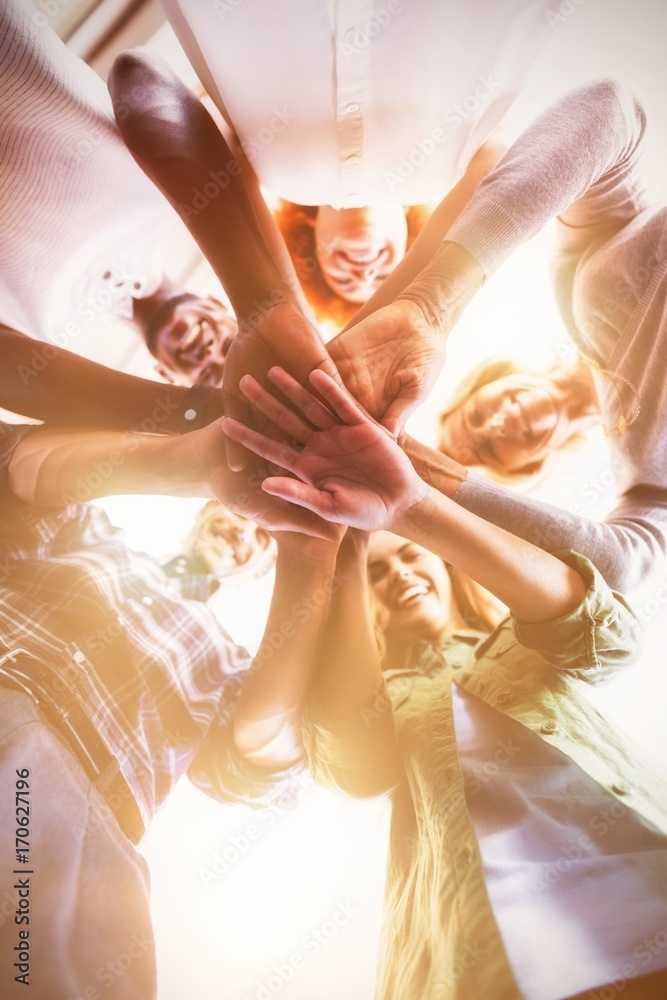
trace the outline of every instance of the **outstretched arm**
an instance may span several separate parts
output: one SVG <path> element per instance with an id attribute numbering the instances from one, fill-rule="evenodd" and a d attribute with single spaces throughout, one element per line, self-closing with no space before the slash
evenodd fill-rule
<path id="1" fill-rule="evenodd" d="M 242 385 L 255 404 L 291 438 L 300 443 L 299 448 L 272 440 L 228 418 L 222 423 L 227 433 L 299 478 L 271 477 L 262 486 L 268 492 L 298 504 L 327 519 L 366 530 L 388 528 L 428 548 L 485 587 L 525 622 L 548 621 L 569 613 L 580 604 L 585 588 L 578 574 L 555 557 L 468 512 L 420 480 L 406 456 L 389 434 L 363 414 L 355 402 L 323 372 L 313 371 L 310 382 L 332 408 L 328 410 L 281 369 L 271 373 L 271 379 L 301 415 L 294 414 L 248 376 Z"/>
<path id="2" fill-rule="evenodd" d="M 154 433 L 180 433 L 188 426 L 183 415 L 188 407 L 189 389 L 127 375 L 88 360 L 60 348 L 34 340 L 9 328 L 0 326 L 0 406 L 12 412 L 59 426 L 145 430 Z M 222 415 L 222 393 L 215 388 L 207 394 L 201 422 L 206 423 Z"/>
<path id="3" fill-rule="evenodd" d="M 270 610 L 262 642 L 244 683 L 234 717 L 233 731 L 237 750 L 253 764 L 276 770 L 289 767 L 303 758 L 302 719 L 305 697 L 313 667 L 320 653 L 330 594 L 333 589 L 339 533 L 335 541 L 327 542 L 288 532 L 277 535 L 278 549 L 275 582 Z"/>
<path id="4" fill-rule="evenodd" d="M 238 389 L 239 378 L 248 371 L 265 381 L 267 369 L 278 362 L 303 379 L 316 364 L 337 375 L 317 328 L 303 315 L 301 293 L 295 275 L 280 268 L 267 241 L 237 159 L 201 102 L 185 87 L 163 60 L 140 50 L 119 55 L 110 73 L 109 86 L 121 133 L 137 162 L 166 196 L 185 223 L 224 286 L 236 314 L 240 330 L 226 359 L 223 383 L 226 413 L 244 419 L 248 413 L 246 401 Z M 230 460 L 237 469 L 246 464 L 244 454 L 232 446 Z"/>
<path id="5" fill-rule="evenodd" d="M 337 537 L 338 530 L 306 511 L 299 511 L 262 490 L 261 483 L 268 468 L 237 473 L 230 470 L 225 459 L 226 439 L 219 420 L 200 430 L 179 436 L 162 436 L 135 432 L 55 430 L 43 427 L 16 430 L 14 425 L 0 424 L 0 432 L 8 432 L 13 447 L 6 459 L 9 494 L 0 497 L 0 503 L 11 496 L 33 507 L 56 507 L 109 495 L 130 493 L 204 497 L 215 497 L 231 509 L 257 521 L 269 530 L 300 531 L 328 538 Z"/>
<path id="6" fill-rule="evenodd" d="M 405 434 L 399 441 L 421 479 L 467 510 L 547 551 L 573 549 L 590 559 L 612 589 L 627 595 L 655 572 L 657 566 L 663 566 L 667 555 L 667 490 L 639 485 L 623 494 L 614 510 L 602 521 L 593 520 L 576 511 L 567 511 L 502 487 L 480 476 L 468 475 L 467 469 L 450 458 Z"/>
<path id="7" fill-rule="evenodd" d="M 339 548 L 335 580 L 320 656 L 314 671 L 305 716 L 305 741 L 312 773 L 318 781 L 353 795 L 364 796 L 376 795 L 390 790 L 400 779 L 402 771 L 396 744 L 392 711 L 384 680 L 371 616 L 367 570 L 368 534 L 348 529 Z"/>
<path id="8" fill-rule="evenodd" d="M 393 385 L 392 393 L 411 393 L 412 407 L 427 393 L 444 358 L 447 337 L 464 309 L 484 281 L 511 253 L 537 233 L 552 217 L 562 216 L 561 234 L 576 235 L 578 254 L 600 233 L 625 224 L 640 211 L 644 204 L 634 169 L 639 158 L 645 127 L 644 111 L 619 83 L 603 81 L 581 87 L 560 99 L 535 120 L 477 188 L 427 262 L 392 303 L 361 322 L 350 332 L 357 338 L 365 337 L 370 350 L 378 351 L 381 324 L 406 351 L 411 332 L 423 346 L 421 356 L 406 354 L 402 384 Z M 394 430 L 401 426 L 409 409 L 392 403 L 389 392 L 376 401 L 374 414 Z M 352 352 L 346 350 L 346 332 L 331 352 L 342 367 L 351 363 Z M 373 372 L 366 380 L 362 369 L 355 373 L 354 391 L 360 383 L 362 402 L 373 389 Z M 584 198 L 586 229 L 580 230 Z"/>

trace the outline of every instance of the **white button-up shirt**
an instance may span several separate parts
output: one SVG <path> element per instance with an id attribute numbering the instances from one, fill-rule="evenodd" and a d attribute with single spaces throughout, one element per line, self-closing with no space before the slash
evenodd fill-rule
<path id="1" fill-rule="evenodd" d="M 165 13 L 207 90 L 236 132 L 260 180 L 271 193 L 297 203 L 346 207 L 390 201 L 407 205 L 440 201 L 516 98 L 535 52 L 550 32 L 548 0 L 230 0 L 161 0 Z"/>

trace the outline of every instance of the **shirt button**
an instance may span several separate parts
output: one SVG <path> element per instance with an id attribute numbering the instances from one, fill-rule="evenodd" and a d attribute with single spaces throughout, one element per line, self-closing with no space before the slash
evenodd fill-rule
<path id="1" fill-rule="evenodd" d="M 496 702 L 498 705 L 503 704 L 509 700 L 510 696 L 508 692 L 501 692 L 498 696 Z"/>
<path id="2" fill-rule="evenodd" d="M 557 732 L 559 727 L 555 722 L 550 721 L 546 721 L 541 727 L 540 732 L 546 734 L 553 734 Z"/>
<path id="3" fill-rule="evenodd" d="M 612 784 L 611 791 L 620 796 L 625 796 L 630 794 L 630 788 L 626 785 L 620 782 Z"/>
<path id="4" fill-rule="evenodd" d="M 360 103 L 352 102 L 347 104 L 344 111 L 348 114 L 354 114 L 360 110 Z"/>
<path id="5" fill-rule="evenodd" d="M 345 159 L 345 163 L 349 165 L 353 165 L 358 163 L 360 159 L 360 155 L 357 153 L 348 155 Z"/>
<path id="6" fill-rule="evenodd" d="M 80 650 L 76 650 L 73 654 L 72 658 L 76 663 L 80 664 L 85 661 L 85 654 Z"/>
<path id="7" fill-rule="evenodd" d="M 149 607 L 153 604 L 153 600 L 149 595 L 148 597 L 147 595 L 142 597 L 142 602 L 145 606 Z"/>

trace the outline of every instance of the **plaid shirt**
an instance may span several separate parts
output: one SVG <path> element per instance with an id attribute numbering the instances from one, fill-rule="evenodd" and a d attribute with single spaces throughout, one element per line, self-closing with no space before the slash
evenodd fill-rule
<path id="1" fill-rule="evenodd" d="M 184 772 L 199 789 L 220 800 L 245 803 L 270 800 L 285 792 L 301 765 L 273 774 L 251 765 L 236 752 L 232 736 L 233 712 L 252 656 L 229 637 L 202 600 L 183 600 L 176 585 L 150 556 L 128 549 L 121 531 L 111 525 L 104 511 L 87 504 L 73 504 L 64 508 L 33 508 L 16 499 L 7 486 L 7 467 L 15 446 L 34 426 L 0 424 L 0 642 L 10 651 L 22 650 L 50 664 L 77 690 L 133 793 L 145 825 Z"/>

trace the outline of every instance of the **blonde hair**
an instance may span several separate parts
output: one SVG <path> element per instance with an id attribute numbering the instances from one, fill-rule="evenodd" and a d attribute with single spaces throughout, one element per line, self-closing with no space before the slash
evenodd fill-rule
<path id="1" fill-rule="evenodd" d="M 506 614 L 506 609 L 493 595 L 470 578 L 449 564 L 445 563 L 451 586 L 451 601 L 450 614 L 445 632 L 445 636 L 470 629 L 483 632 L 490 633 Z M 381 660 L 385 661 L 387 657 L 387 631 L 390 619 L 390 615 L 386 608 L 370 589 L 370 605 L 371 619 L 376 643 Z"/>
<path id="2" fill-rule="evenodd" d="M 572 364 L 555 364 L 544 370 L 533 369 L 512 359 L 495 356 L 483 361 L 470 370 L 458 384 L 445 407 L 439 414 L 438 425 L 440 430 L 448 417 L 463 406 L 477 390 L 502 378 L 513 375 L 540 375 L 555 382 L 580 378 L 585 366 L 582 360 L 578 359 Z M 490 477 L 502 483 L 515 485 L 528 479 L 543 471 L 550 458 L 548 454 L 542 458 L 533 462 L 519 470 L 513 472 L 484 467 Z M 567 448 L 579 445 L 586 437 L 586 433 L 580 431 L 573 434 L 561 448 Z M 446 454 L 445 449 L 438 444 L 438 448 Z"/>
<path id="3" fill-rule="evenodd" d="M 314 227 L 318 207 L 298 205 L 282 199 L 274 210 L 274 217 L 284 239 L 295 269 L 300 284 L 318 322 L 332 324 L 339 330 L 346 326 L 359 309 L 361 304 L 347 301 L 331 289 L 325 279 L 317 260 Z M 405 207 L 408 230 L 406 250 L 410 247 L 421 231 L 431 214 L 432 206 L 421 205 Z"/>

